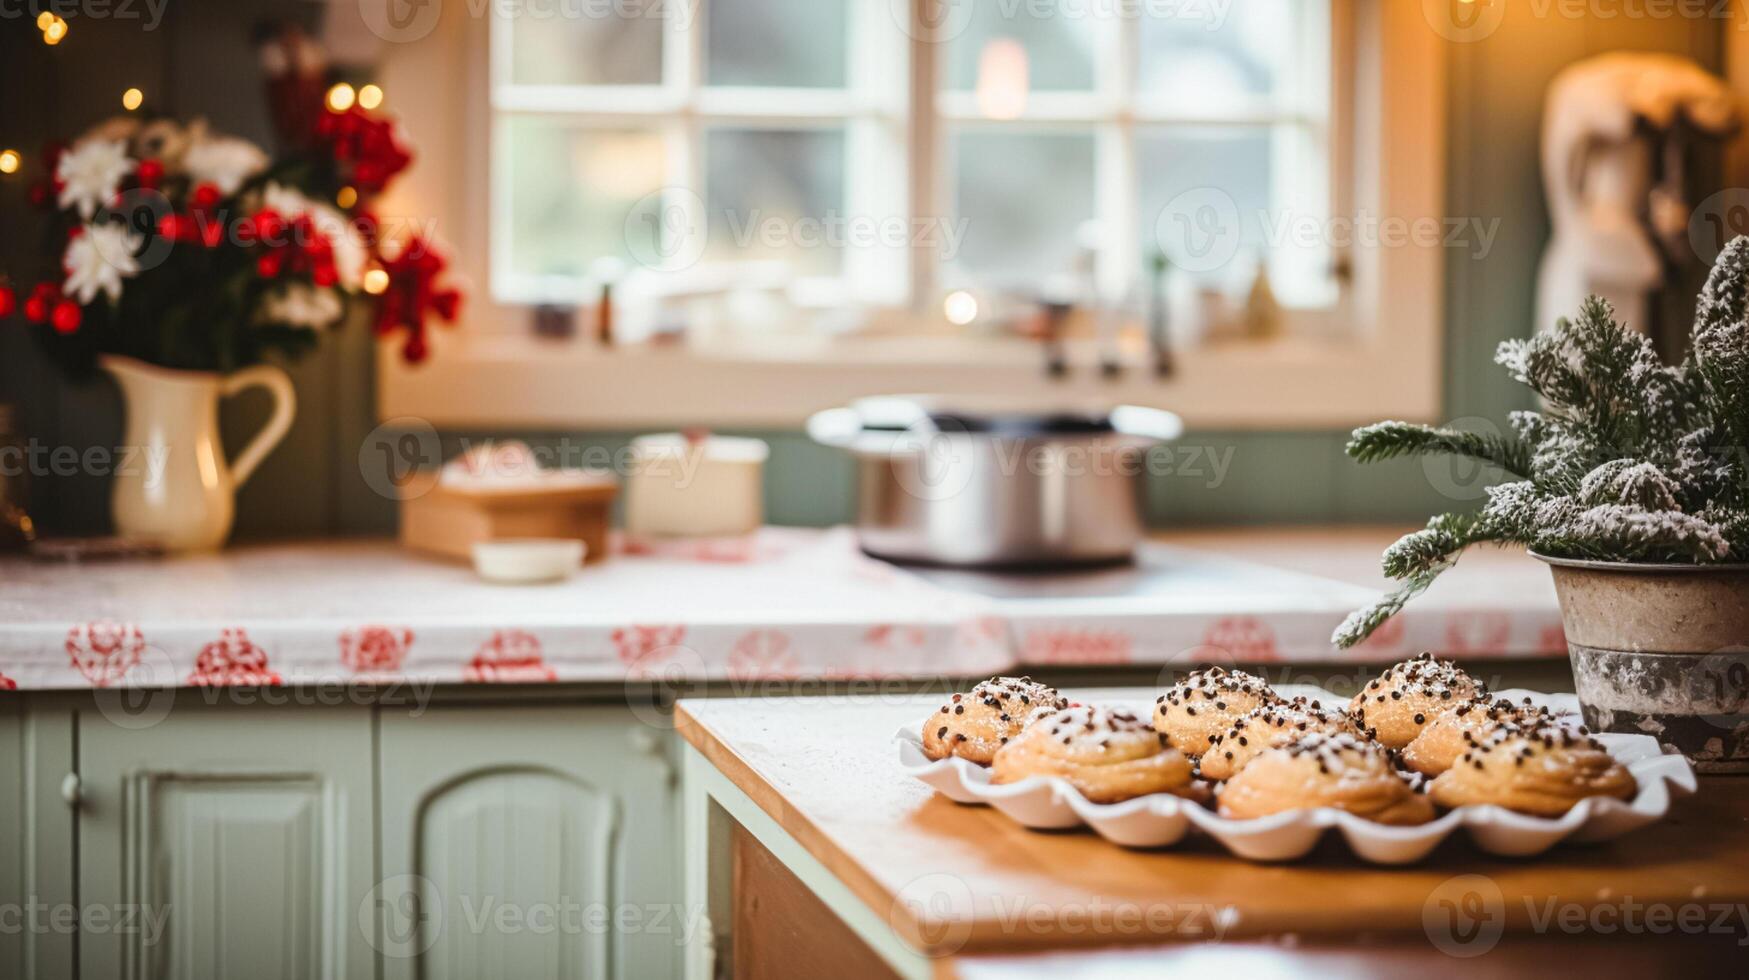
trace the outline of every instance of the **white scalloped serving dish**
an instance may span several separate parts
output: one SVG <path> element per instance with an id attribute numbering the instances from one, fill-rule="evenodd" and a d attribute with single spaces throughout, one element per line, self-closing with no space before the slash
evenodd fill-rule
<path id="1" fill-rule="evenodd" d="M 1461 826 L 1486 853 L 1511 856 L 1536 855 L 1562 841 L 1593 842 L 1611 839 L 1659 821 L 1668 812 L 1673 794 L 1689 795 L 1697 790 L 1695 774 L 1683 756 L 1662 754 L 1654 737 L 1628 734 L 1602 734 L 1594 736 L 1635 775 L 1640 790 L 1630 802 L 1601 797 L 1583 800 L 1558 820 L 1529 816 L 1491 805 L 1466 806 L 1448 812 L 1428 824 L 1410 827 L 1386 826 L 1331 808 L 1299 810 L 1251 820 L 1225 819 L 1208 807 L 1170 794 L 1154 794 L 1114 804 L 1093 804 L 1060 777 L 1037 777 L 1006 785 L 991 784 L 989 770 L 959 758 L 931 761 L 922 753 L 921 722 L 904 727 L 895 735 L 904 771 L 958 803 L 989 805 L 1032 830 L 1059 830 L 1086 826 L 1117 845 L 1134 848 L 1170 847 L 1194 830 L 1210 835 L 1236 856 L 1255 861 L 1289 861 L 1305 856 L 1334 827 L 1358 857 L 1376 864 L 1408 864 L 1422 859 Z M 1572 694 L 1548 695 L 1514 689 L 1495 694 L 1517 702 L 1527 697 L 1577 725 L 1578 701 Z M 1303 695 L 1337 706 L 1347 700 L 1310 685 L 1277 685 L 1277 691 L 1287 697 Z M 1122 704 L 1147 715 L 1149 704 Z"/>

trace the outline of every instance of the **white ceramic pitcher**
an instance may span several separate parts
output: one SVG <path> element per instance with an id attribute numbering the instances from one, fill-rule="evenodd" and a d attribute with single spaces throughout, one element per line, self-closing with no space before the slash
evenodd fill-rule
<path id="1" fill-rule="evenodd" d="M 234 516 L 234 494 L 288 431 L 295 415 L 296 395 L 288 375 L 274 366 L 258 365 L 228 375 L 163 368 L 126 357 L 105 356 L 100 365 L 117 380 L 124 397 L 126 420 L 123 455 L 119 457 L 112 490 L 112 515 L 118 535 L 152 541 L 173 552 L 204 551 L 219 548 L 229 536 Z M 275 404 L 268 422 L 229 465 L 225 459 L 218 428 L 218 401 L 252 386 L 264 387 L 273 395 Z"/>

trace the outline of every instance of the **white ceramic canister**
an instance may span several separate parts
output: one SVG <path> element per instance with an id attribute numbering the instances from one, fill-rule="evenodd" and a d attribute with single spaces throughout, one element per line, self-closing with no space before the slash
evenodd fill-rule
<path id="1" fill-rule="evenodd" d="M 632 462 L 626 485 L 625 530 L 633 536 L 698 538 L 743 535 L 757 530 L 763 522 L 763 467 L 770 449 L 762 440 L 695 433 L 665 433 L 642 436 L 632 441 Z"/>

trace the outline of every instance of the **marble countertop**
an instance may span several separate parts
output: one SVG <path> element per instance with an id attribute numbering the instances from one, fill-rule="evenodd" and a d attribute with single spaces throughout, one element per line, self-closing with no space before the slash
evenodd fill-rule
<path id="1" fill-rule="evenodd" d="M 900 569 L 860 554 L 849 531 L 771 528 L 739 546 L 709 544 L 614 556 L 561 584 L 515 587 L 484 584 L 466 566 L 425 559 L 382 541 L 243 545 L 212 556 L 81 566 L 0 560 L 0 687 L 33 688 L 360 682 L 413 679 L 439 683 L 921 677 L 980 674 L 1047 664 L 1169 664 L 1215 661 L 1389 661 L 1424 648 L 1467 657 L 1564 655 L 1558 610 L 1547 570 L 1521 553 L 1479 551 L 1361 648 L 1338 654 L 1327 640 L 1336 623 L 1383 588 L 1376 558 L 1398 529 L 1260 529 L 1166 533 L 1146 544 L 1133 568 L 1038 576 L 997 576 Z"/>

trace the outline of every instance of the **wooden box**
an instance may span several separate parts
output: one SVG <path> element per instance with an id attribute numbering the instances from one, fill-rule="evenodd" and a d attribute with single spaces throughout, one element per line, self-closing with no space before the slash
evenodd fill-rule
<path id="1" fill-rule="evenodd" d="M 435 481 L 428 492 L 401 502 L 400 542 L 411 550 L 471 561 L 471 547 L 474 542 L 498 538 L 576 538 L 586 542 L 585 562 L 596 562 L 607 558 L 612 503 L 619 487 L 610 476 L 549 487 L 455 487 Z"/>

